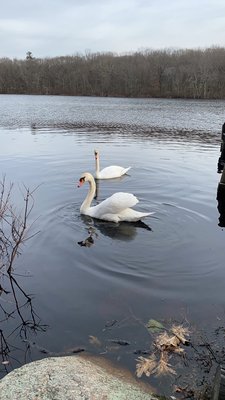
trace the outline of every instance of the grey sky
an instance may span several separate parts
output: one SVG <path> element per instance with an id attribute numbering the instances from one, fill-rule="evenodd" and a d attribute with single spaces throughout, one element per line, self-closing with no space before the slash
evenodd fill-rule
<path id="1" fill-rule="evenodd" d="M 202 48 L 214 46 L 220 46 L 225 47 L 225 0 L 219 0 L 5 0 L 0 0 L 0 57 L 25 58 L 27 50 L 31 51 L 35 57 L 50 57 L 64 55 L 72 55 L 77 53 L 109 51 L 119 53 L 132 52 L 145 49 L 184 48 Z"/>

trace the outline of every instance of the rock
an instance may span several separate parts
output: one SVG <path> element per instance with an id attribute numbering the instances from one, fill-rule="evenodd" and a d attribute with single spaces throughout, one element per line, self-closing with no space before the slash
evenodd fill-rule
<path id="1" fill-rule="evenodd" d="M 97 357 L 77 356 L 57 357 L 52 357 L 30 363 L 12 371 L 0 381 L 0 400 L 153 400 L 157 398 L 152 394 L 150 386 L 144 384 L 133 377 L 126 370 L 118 370 Z"/>

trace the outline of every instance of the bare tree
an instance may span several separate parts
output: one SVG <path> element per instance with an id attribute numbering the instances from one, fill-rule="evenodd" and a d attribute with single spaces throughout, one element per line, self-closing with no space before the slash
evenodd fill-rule
<path id="1" fill-rule="evenodd" d="M 225 48 L 213 47 L 204 49 L 184 49 L 176 50 L 172 49 L 158 50 L 147 49 L 139 52 L 120 55 L 108 52 L 104 53 L 92 53 L 88 52 L 84 55 L 79 55 L 40 59 L 33 57 L 32 52 L 28 50 L 26 60 L 21 60 L 4 58 L 0 59 L 0 93 L 14 93 L 87 96 L 151 97 L 188 98 L 221 99 L 225 98 Z"/>

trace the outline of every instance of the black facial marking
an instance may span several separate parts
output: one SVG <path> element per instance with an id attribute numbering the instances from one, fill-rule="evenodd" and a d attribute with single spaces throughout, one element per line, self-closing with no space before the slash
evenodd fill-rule
<path id="1" fill-rule="evenodd" d="M 79 180 L 80 184 L 81 183 L 85 182 L 85 177 L 81 177 Z"/>

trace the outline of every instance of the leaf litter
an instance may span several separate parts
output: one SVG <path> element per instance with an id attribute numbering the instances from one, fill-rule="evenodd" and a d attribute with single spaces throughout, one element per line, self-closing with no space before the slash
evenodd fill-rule
<path id="1" fill-rule="evenodd" d="M 154 352 L 147 357 L 140 356 L 137 360 L 136 370 L 136 374 L 139 379 L 144 373 L 148 377 L 151 375 L 159 376 L 168 375 L 176 375 L 176 371 L 169 362 L 173 354 L 184 354 L 184 349 L 182 346 L 190 344 L 188 339 L 190 332 L 188 328 L 181 325 L 172 325 L 171 329 L 166 329 L 162 324 L 154 320 L 150 320 L 146 326 L 148 330 L 155 333 L 164 330 L 164 332 L 159 333 L 155 338 L 153 345 L 154 345 Z"/>

